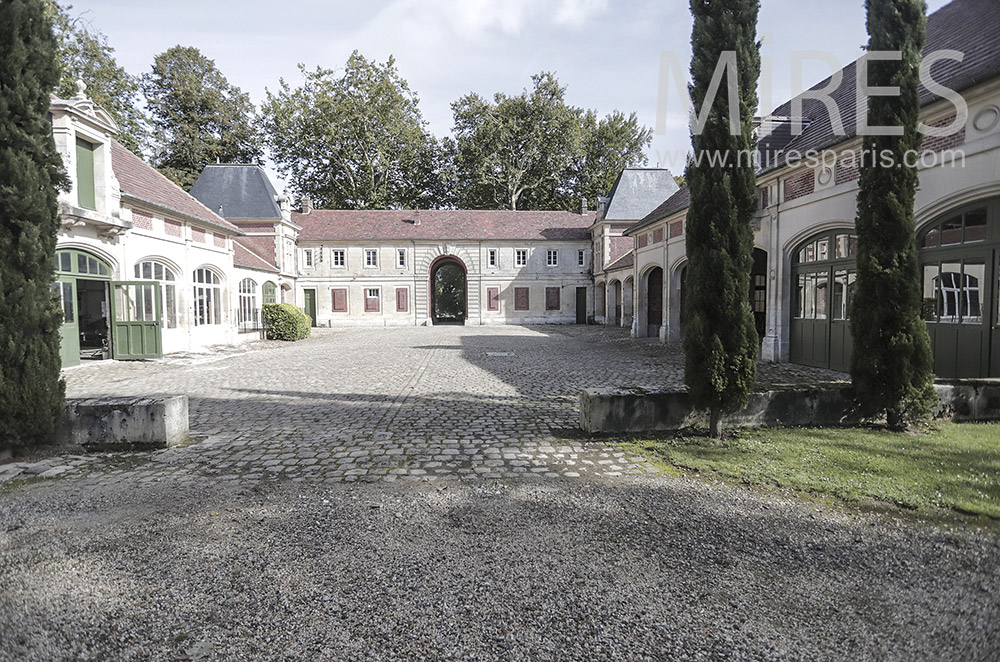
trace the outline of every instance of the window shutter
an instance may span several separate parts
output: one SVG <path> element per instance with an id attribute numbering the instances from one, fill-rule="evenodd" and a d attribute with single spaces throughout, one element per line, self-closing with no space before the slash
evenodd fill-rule
<path id="1" fill-rule="evenodd" d="M 332 300 L 333 312 L 347 312 L 347 290 L 342 288 L 332 289 Z"/>
<path id="2" fill-rule="evenodd" d="M 78 137 L 76 142 L 77 170 L 77 183 L 78 203 L 80 207 L 92 210 L 96 209 L 94 151 L 96 146 Z"/>
<path id="3" fill-rule="evenodd" d="M 408 288 L 397 288 L 396 293 L 396 308 L 397 312 L 408 312 Z"/>
<path id="4" fill-rule="evenodd" d="M 379 303 L 379 298 L 370 296 L 366 290 L 365 295 L 365 312 L 379 312 L 380 308 Z"/>
<path id="5" fill-rule="evenodd" d="M 560 288 L 556 287 L 546 287 L 546 310 L 553 311 L 553 310 L 558 311 L 560 308 Z"/>
<path id="6" fill-rule="evenodd" d="M 499 311 L 499 288 L 492 287 L 487 289 L 488 311 Z"/>
<path id="7" fill-rule="evenodd" d="M 528 311 L 530 306 L 529 292 L 529 288 L 516 287 L 515 290 L 515 310 L 520 311 Z"/>

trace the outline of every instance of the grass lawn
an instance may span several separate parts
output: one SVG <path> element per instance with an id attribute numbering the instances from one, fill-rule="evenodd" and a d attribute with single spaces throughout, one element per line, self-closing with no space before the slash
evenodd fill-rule
<path id="1" fill-rule="evenodd" d="M 1000 519 L 1000 424 L 939 424 L 922 434 L 898 433 L 862 428 L 787 428 L 736 430 L 731 437 L 720 442 L 692 434 L 633 442 L 633 449 L 678 469 L 710 473 L 754 485 L 772 485 L 820 495 L 831 495 L 848 502 L 876 500 L 915 510 L 942 508 Z"/>

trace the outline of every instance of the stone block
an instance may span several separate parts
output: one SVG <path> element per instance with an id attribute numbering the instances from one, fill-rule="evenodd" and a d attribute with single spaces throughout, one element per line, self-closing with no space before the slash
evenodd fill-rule
<path id="1" fill-rule="evenodd" d="M 707 426 L 707 418 L 704 412 L 693 412 L 686 392 L 678 390 L 652 390 L 633 388 L 586 389 L 581 396 L 580 411 L 580 426 L 583 431 L 592 434 L 636 432 L 671 431 L 694 425 Z M 752 393 L 747 408 L 723 418 L 724 426 L 766 427 L 777 426 L 833 426 L 859 423 L 848 385 L 826 387 L 778 389 Z M 1000 421 L 1000 382 L 985 380 L 958 380 L 935 384 L 940 403 L 933 417 L 958 422 Z"/>
<path id="2" fill-rule="evenodd" d="M 81 446 L 91 451 L 156 449 L 181 444 L 187 440 L 189 431 L 188 400 L 186 396 L 168 396 L 164 397 L 68 399 L 62 431 L 62 441 L 67 444 Z"/>

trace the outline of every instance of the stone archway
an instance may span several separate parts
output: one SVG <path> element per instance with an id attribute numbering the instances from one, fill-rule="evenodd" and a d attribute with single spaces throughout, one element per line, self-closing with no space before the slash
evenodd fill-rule
<path id="1" fill-rule="evenodd" d="M 464 324 L 468 314 L 468 292 L 467 271 L 464 263 L 457 257 L 447 255 L 437 258 L 431 266 L 430 272 L 430 316 L 433 324 Z"/>

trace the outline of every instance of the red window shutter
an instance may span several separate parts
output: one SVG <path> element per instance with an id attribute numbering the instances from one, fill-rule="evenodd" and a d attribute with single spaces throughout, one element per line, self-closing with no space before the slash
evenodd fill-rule
<path id="1" fill-rule="evenodd" d="M 560 310 L 560 288 L 556 287 L 546 287 L 546 310 L 552 311 L 553 310 Z"/>
<path id="2" fill-rule="evenodd" d="M 397 312 L 408 312 L 408 288 L 396 288 L 396 308 Z"/>
<path id="3" fill-rule="evenodd" d="M 520 311 L 526 311 L 530 309 L 529 288 L 517 287 L 515 290 L 515 310 Z"/>
<path id="4" fill-rule="evenodd" d="M 487 289 L 488 311 L 499 311 L 499 288 L 492 287 Z"/>
<path id="5" fill-rule="evenodd" d="M 347 290 L 342 288 L 332 289 L 332 304 L 333 312 L 347 312 Z"/>
<path id="6" fill-rule="evenodd" d="M 378 297 L 371 297 L 368 293 L 366 288 L 365 295 L 365 312 L 379 312 L 380 308 L 380 303 Z"/>

